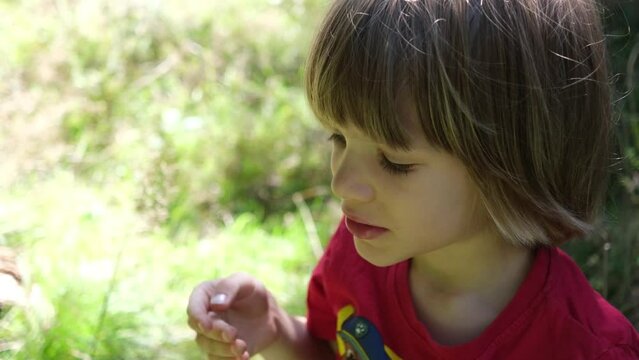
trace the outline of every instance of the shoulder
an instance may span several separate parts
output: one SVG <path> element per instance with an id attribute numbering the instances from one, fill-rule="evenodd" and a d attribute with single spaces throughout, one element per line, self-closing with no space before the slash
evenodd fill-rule
<path id="1" fill-rule="evenodd" d="M 548 319 L 552 319 L 552 327 L 561 331 L 563 339 L 568 339 L 581 347 L 585 346 L 589 347 L 592 355 L 599 354 L 593 359 L 625 359 L 629 358 L 625 353 L 632 351 L 639 355 L 639 335 L 633 326 L 622 313 L 604 299 L 599 293 L 594 290 L 578 266 L 566 253 L 559 249 L 553 247 L 550 251 L 550 262 L 546 292 Z M 618 354 L 624 355 L 621 357 L 614 357 Z"/>
<path id="2" fill-rule="evenodd" d="M 594 359 L 598 360 L 626 360 L 639 359 L 639 350 L 637 347 L 633 347 L 629 345 L 619 345 L 613 346 L 603 352 L 603 353 Z"/>

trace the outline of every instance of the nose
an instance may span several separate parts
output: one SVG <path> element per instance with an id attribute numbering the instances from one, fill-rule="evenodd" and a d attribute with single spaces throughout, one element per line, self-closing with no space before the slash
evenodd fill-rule
<path id="1" fill-rule="evenodd" d="M 331 188 L 334 194 L 343 200 L 362 202 L 368 202 L 374 200 L 374 190 L 370 182 L 371 178 L 366 170 L 366 166 L 362 157 L 348 150 L 344 150 L 338 154 L 334 153 L 331 158 L 331 165 L 332 175 Z"/>

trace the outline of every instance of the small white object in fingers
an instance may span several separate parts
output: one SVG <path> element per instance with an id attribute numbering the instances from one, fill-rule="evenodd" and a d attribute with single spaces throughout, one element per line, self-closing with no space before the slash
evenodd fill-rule
<path id="1" fill-rule="evenodd" d="M 215 295 L 211 300 L 211 304 L 218 305 L 224 304 L 226 302 L 227 296 L 226 294 L 222 293 Z"/>

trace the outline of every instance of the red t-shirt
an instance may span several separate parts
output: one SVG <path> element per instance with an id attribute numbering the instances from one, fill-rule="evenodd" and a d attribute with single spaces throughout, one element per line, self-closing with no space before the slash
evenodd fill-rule
<path id="1" fill-rule="evenodd" d="M 308 329 L 314 336 L 327 340 L 337 340 L 340 350 L 337 359 L 455 359 L 509 359 L 522 360 L 571 359 L 639 359 L 639 334 L 625 317 L 594 290 L 578 267 L 568 255 L 556 248 L 541 248 L 537 250 L 531 270 L 508 305 L 478 337 L 467 343 L 455 346 L 444 346 L 437 343 L 430 337 L 427 329 L 418 319 L 413 305 L 409 287 L 409 260 L 387 267 L 377 267 L 362 259 L 356 252 L 351 235 L 342 222 L 330 242 L 326 252 L 313 272 L 308 291 Z"/>

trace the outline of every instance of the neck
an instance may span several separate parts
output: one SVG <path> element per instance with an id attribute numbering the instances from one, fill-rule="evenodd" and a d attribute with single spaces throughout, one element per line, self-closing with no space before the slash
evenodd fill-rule
<path id="1" fill-rule="evenodd" d="M 466 342 L 478 336 L 499 314 L 508 304 L 527 275 L 533 260 L 533 250 L 513 246 L 501 238 L 483 236 L 463 242 L 459 242 L 438 250 L 412 258 L 410 273 L 411 291 L 417 314 L 421 321 L 426 324 L 434 339 L 444 344 L 451 345 Z"/>
<path id="2" fill-rule="evenodd" d="M 481 290 L 498 288 L 503 282 L 510 283 L 514 282 L 519 285 L 527 273 L 532 261 L 532 250 L 522 247 L 517 247 L 496 236 L 482 236 L 474 239 L 456 243 L 429 253 L 414 257 L 411 264 L 411 275 L 421 280 L 424 286 L 441 294 L 448 294 L 452 296 L 470 293 L 485 292 Z"/>

